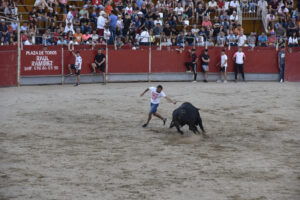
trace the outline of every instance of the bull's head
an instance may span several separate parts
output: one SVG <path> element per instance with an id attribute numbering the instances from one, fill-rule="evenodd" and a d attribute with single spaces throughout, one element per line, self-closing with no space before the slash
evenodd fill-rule
<path id="1" fill-rule="evenodd" d="M 170 124 L 170 127 L 168 128 L 171 128 L 175 126 L 175 124 L 173 120 L 172 120 Z"/>

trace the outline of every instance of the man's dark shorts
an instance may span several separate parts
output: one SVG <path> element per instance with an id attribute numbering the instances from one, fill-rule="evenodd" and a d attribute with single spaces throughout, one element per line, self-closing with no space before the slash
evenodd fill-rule
<path id="1" fill-rule="evenodd" d="M 101 72 L 105 72 L 105 64 L 104 63 L 100 65 L 96 64 L 96 68 L 100 70 Z"/>
<path id="2" fill-rule="evenodd" d="M 74 69 L 75 70 L 75 74 L 78 75 L 80 75 L 80 71 L 82 70 L 77 70 L 77 72 L 74 64 L 71 64 L 71 69 Z"/>
<path id="3" fill-rule="evenodd" d="M 220 70 L 220 72 L 226 72 L 226 67 L 221 67 Z"/>

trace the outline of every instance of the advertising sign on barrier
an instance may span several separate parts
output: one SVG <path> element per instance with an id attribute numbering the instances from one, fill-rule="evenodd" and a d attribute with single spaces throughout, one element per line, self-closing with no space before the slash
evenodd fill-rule
<path id="1" fill-rule="evenodd" d="M 21 69 L 21 75 L 60 75 L 61 73 L 61 51 L 57 50 L 26 50 L 22 51 L 21 62 L 22 64 Z"/>

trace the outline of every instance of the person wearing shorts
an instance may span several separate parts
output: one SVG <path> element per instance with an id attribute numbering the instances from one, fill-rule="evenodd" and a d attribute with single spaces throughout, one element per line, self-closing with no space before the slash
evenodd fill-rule
<path id="1" fill-rule="evenodd" d="M 91 64 L 93 71 L 93 72 L 91 73 L 96 74 L 96 68 L 100 70 L 102 74 L 103 79 L 103 83 L 105 86 L 106 82 L 106 76 L 105 72 L 106 64 L 106 60 L 105 56 L 102 52 L 102 49 L 99 49 L 97 53 L 97 54 L 94 59 L 94 63 Z"/>
<path id="2" fill-rule="evenodd" d="M 70 73 L 66 75 L 68 76 L 72 75 L 72 71 L 74 68 L 75 72 L 75 73 L 77 77 L 77 83 L 73 86 L 79 86 L 80 84 L 80 75 L 82 64 L 82 57 L 80 56 L 80 52 L 78 51 L 77 50 L 76 55 L 72 50 L 71 52 L 75 57 L 76 61 L 75 59 L 75 64 L 69 64 L 68 66 L 69 72 Z"/>
<path id="3" fill-rule="evenodd" d="M 153 115 L 157 117 L 162 120 L 164 125 L 166 124 L 167 118 L 163 118 L 158 112 L 157 114 L 157 109 L 159 105 L 161 96 L 162 97 L 165 97 L 168 101 L 174 104 L 176 104 L 176 101 L 174 101 L 167 97 L 165 93 L 161 90 L 163 90 L 163 87 L 160 85 L 156 86 L 158 87 L 150 87 L 145 90 L 140 96 L 142 96 L 148 91 L 152 92 L 150 93 L 151 97 L 150 110 L 148 115 L 148 119 L 146 123 L 141 127 L 145 128 L 148 125 Z"/>
<path id="4" fill-rule="evenodd" d="M 209 64 L 210 58 L 208 54 L 208 49 L 205 49 L 204 54 L 201 55 L 202 67 L 202 68 L 204 75 L 204 82 L 206 82 L 207 84 L 208 80 L 207 82 L 207 77 L 209 69 Z"/>
<path id="5" fill-rule="evenodd" d="M 185 62 L 185 65 L 187 69 L 187 72 L 191 72 L 190 67 L 192 68 L 194 75 L 194 81 L 192 82 L 196 82 L 197 78 L 197 64 L 198 60 L 194 47 L 191 51 L 189 50 L 192 60 L 192 62 Z"/>
<path id="6" fill-rule="evenodd" d="M 219 80 L 218 78 L 217 82 L 221 82 L 222 78 L 222 74 L 224 78 L 224 83 L 227 83 L 227 75 L 226 71 L 227 67 L 227 61 L 228 59 L 226 54 L 225 53 L 225 49 L 222 49 L 221 54 L 221 61 L 216 65 L 220 65 L 220 69 Z"/>

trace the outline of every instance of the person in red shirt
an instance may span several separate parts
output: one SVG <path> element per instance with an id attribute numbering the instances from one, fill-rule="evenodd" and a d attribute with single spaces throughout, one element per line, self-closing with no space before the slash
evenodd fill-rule
<path id="1" fill-rule="evenodd" d="M 102 1 L 100 0 L 92 0 L 92 4 L 93 6 L 98 8 L 101 9 L 103 8 Z"/>
<path id="2" fill-rule="evenodd" d="M 220 14 L 223 10 L 224 8 L 224 3 L 225 5 L 224 0 L 218 0 L 217 4 L 218 8 L 217 9 L 219 16 Z"/>
<path id="3" fill-rule="evenodd" d="M 204 15 L 204 21 L 203 19 L 202 26 L 204 27 L 208 27 L 206 26 L 212 27 L 212 23 L 211 22 L 206 15 L 205 17 Z"/>

